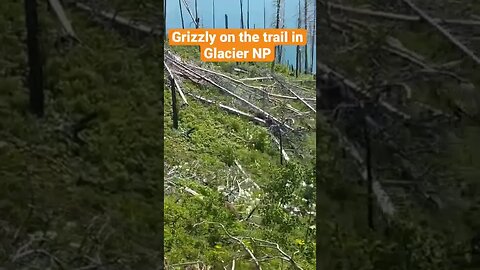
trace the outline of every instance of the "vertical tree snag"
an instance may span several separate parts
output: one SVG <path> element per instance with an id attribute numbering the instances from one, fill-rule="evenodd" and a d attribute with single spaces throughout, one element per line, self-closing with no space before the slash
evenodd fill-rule
<path id="1" fill-rule="evenodd" d="M 197 0 L 195 0 L 194 5 L 195 3 L 195 15 L 196 29 L 200 28 L 199 27 L 199 22 L 200 20 L 198 16 L 198 4 Z"/>
<path id="2" fill-rule="evenodd" d="M 241 29 L 244 29 L 244 25 L 243 12 L 243 2 L 244 1 L 240 0 L 240 14 L 241 18 L 240 19 Z"/>
<path id="3" fill-rule="evenodd" d="M 174 129 L 178 129 L 178 114 L 176 96 L 175 85 L 174 78 L 172 77 L 170 77 L 171 90 L 172 100 L 172 117 L 173 127 Z"/>
<path id="4" fill-rule="evenodd" d="M 215 23 L 215 0 L 213 0 L 212 3 L 212 12 L 213 16 L 212 14 L 213 18 L 212 17 L 213 24 L 213 28 L 216 28 Z"/>
<path id="5" fill-rule="evenodd" d="M 250 0 L 247 0 L 247 29 L 250 29 Z"/>
<path id="6" fill-rule="evenodd" d="M 282 131 L 280 126 L 278 126 L 279 141 L 280 155 L 280 163 L 282 166 L 284 162 L 283 161 L 283 144 Z"/>
<path id="7" fill-rule="evenodd" d="M 307 33 L 307 37 L 308 35 L 308 14 L 307 16 L 308 10 L 308 5 L 307 0 L 305 0 L 304 3 L 304 27 Z M 306 42 L 304 49 L 305 50 L 304 53 L 304 73 L 307 74 L 308 72 L 308 42 Z"/>
<path id="8" fill-rule="evenodd" d="M 180 18 L 181 16 L 182 29 L 185 29 L 184 20 L 182 7 L 181 0 L 177 1 L 179 2 Z"/>
<path id="9" fill-rule="evenodd" d="M 44 116 L 44 102 L 43 79 L 43 67 L 42 67 L 39 43 L 39 29 L 37 11 L 37 5 L 36 0 L 24 0 L 25 8 L 25 16 L 27 32 L 28 62 L 29 67 L 28 80 L 28 85 L 30 93 L 30 108 L 33 113 L 39 117 Z"/>

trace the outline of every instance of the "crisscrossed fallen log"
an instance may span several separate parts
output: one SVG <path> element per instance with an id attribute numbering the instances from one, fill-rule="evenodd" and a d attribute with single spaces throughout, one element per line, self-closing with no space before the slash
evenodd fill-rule
<path id="1" fill-rule="evenodd" d="M 329 8 L 352 13 L 370 16 L 375 17 L 395 20 L 415 22 L 419 22 L 423 19 L 419 16 L 415 16 L 403 14 L 399 14 L 379 11 L 375 11 L 367 9 L 351 7 L 333 3 L 325 3 L 325 1 L 318 1 L 322 5 L 328 5 Z M 453 25 L 476 26 L 480 26 L 480 20 L 474 20 L 452 19 L 447 19 L 433 18 L 433 20 L 439 23 L 444 23 Z"/>
<path id="2" fill-rule="evenodd" d="M 315 101 L 315 98 L 305 98 L 294 96 L 288 96 L 270 93 L 268 92 L 262 87 L 255 86 L 244 83 L 243 81 L 251 78 L 241 79 L 236 79 L 232 77 L 222 73 L 202 68 L 197 66 L 186 64 L 188 66 L 192 68 L 196 69 L 213 74 L 217 75 L 230 80 L 237 83 L 249 88 L 261 91 L 264 94 L 273 97 L 287 99 L 302 99 L 311 101 Z M 273 78 L 271 77 L 260 77 L 263 78 Z"/>
<path id="3" fill-rule="evenodd" d="M 288 90 L 293 96 L 299 100 L 309 109 L 315 113 L 316 113 L 316 109 L 303 98 L 294 91 L 291 89 L 290 85 L 285 84 L 287 83 L 282 82 L 277 78 L 275 78 L 276 82 L 280 84 L 283 88 Z"/>
<path id="4" fill-rule="evenodd" d="M 317 69 L 325 73 L 335 77 L 336 80 L 341 82 L 351 90 L 352 90 L 359 95 L 366 99 L 370 99 L 372 98 L 371 94 L 364 90 L 363 90 L 353 82 L 348 79 L 328 66 L 319 62 L 317 64 Z M 403 120 L 407 120 L 411 119 L 411 116 L 404 112 L 396 108 L 388 102 L 381 100 L 379 102 L 380 107 L 386 111 L 395 115 L 403 119 Z"/>
<path id="5" fill-rule="evenodd" d="M 253 121 L 264 125 L 266 124 L 265 120 L 237 109 L 220 103 L 213 101 L 192 93 L 187 92 L 187 95 L 191 96 L 196 99 L 202 102 L 213 105 L 217 105 L 222 109 L 232 114 L 245 117 Z M 282 149 L 282 155 L 284 159 L 288 162 L 290 158 L 284 149 Z M 280 150 L 280 143 L 278 139 L 274 136 L 272 134 L 272 138 L 279 148 Z"/>
<path id="6" fill-rule="evenodd" d="M 435 67 L 433 65 L 425 63 L 425 57 L 407 48 L 397 39 L 391 36 L 386 36 L 386 45 L 382 45 L 381 49 L 393 55 L 411 63 L 425 70 L 430 74 L 438 74 L 450 77 L 460 82 L 467 82 L 467 80 L 452 72 L 440 70 L 441 66 Z M 357 34 L 340 26 L 341 23 L 351 26 L 351 25 L 336 18 L 332 17 L 329 19 L 333 22 L 328 25 L 334 30 L 343 33 L 347 34 L 353 38 L 357 38 L 359 36 Z M 355 26 L 356 27 L 349 27 L 364 34 L 371 30 L 360 29 L 359 27 Z M 348 20 L 350 21 L 367 28 L 364 23 L 357 20 Z"/>
<path id="7" fill-rule="evenodd" d="M 363 181 L 367 181 L 367 170 L 365 167 L 365 162 L 360 153 L 354 145 L 336 128 L 332 127 L 335 134 L 340 142 L 340 146 L 356 161 L 358 171 Z M 384 214 L 391 218 L 396 214 L 396 210 L 388 194 L 382 187 L 381 183 L 376 180 L 372 180 L 372 186 L 373 192 L 377 200 L 378 205 Z"/>
<path id="8" fill-rule="evenodd" d="M 473 51 L 468 48 L 460 41 L 455 37 L 447 30 L 425 12 L 411 1 L 409 0 L 401 0 L 406 4 L 414 11 L 424 20 L 427 22 L 445 37 L 453 44 L 457 47 L 466 55 L 471 59 L 477 64 L 480 65 L 480 59 Z"/>
<path id="9" fill-rule="evenodd" d="M 174 74 L 173 73 L 166 62 L 165 60 L 164 62 L 164 66 L 168 73 L 170 78 L 172 79 L 174 83 L 176 88 L 185 104 L 189 105 L 188 104 L 188 101 L 187 101 L 185 96 L 178 82 L 175 78 Z"/>
<path id="10" fill-rule="evenodd" d="M 251 108 L 257 111 L 273 120 L 274 122 L 283 126 L 289 130 L 293 131 L 294 129 L 288 125 L 283 123 L 278 119 L 274 116 L 262 109 L 256 105 L 250 102 L 244 98 L 236 94 L 227 88 L 220 85 L 211 79 L 204 75 L 200 74 L 191 68 L 187 66 L 177 62 L 177 66 L 181 66 L 184 70 L 188 71 L 190 74 L 194 74 L 199 78 L 205 81 L 226 93 L 231 96 L 239 100 Z M 188 76 L 185 76 L 189 79 L 192 79 Z M 170 59 L 166 61 L 172 61 L 172 59 Z M 197 81 L 191 80 L 196 83 Z"/>
<path id="11" fill-rule="evenodd" d="M 253 121 L 261 124 L 265 124 L 265 120 L 257 117 L 255 116 L 242 111 L 229 106 L 223 105 L 225 104 L 218 103 L 214 101 L 189 92 L 185 93 L 197 100 L 201 101 L 201 102 L 213 105 L 218 105 L 221 109 L 225 110 L 230 113 L 234 114 L 238 116 L 242 116 L 247 118 Z"/>
<path id="12" fill-rule="evenodd" d="M 115 13 L 107 11 L 97 11 L 89 6 L 79 2 L 75 2 L 75 7 L 85 11 L 91 12 L 104 18 L 112 21 L 118 24 L 132 29 L 144 34 L 158 36 L 162 36 L 163 34 L 159 28 L 155 28 L 144 24 L 139 23 L 131 19 L 118 15 Z"/>

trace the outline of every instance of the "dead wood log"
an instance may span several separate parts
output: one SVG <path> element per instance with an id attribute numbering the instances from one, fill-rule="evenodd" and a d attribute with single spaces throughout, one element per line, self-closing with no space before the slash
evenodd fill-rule
<path id="1" fill-rule="evenodd" d="M 64 9 L 59 0 L 48 0 L 49 2 L 50 8 L 51 6 L 57 18 L 61 24 L 64 29 L 71 38 L 78 42 L 80 42 L 72 26 L 70 21 L 66 15 Z"/>
<path id="2" fill-rule="evenodd" d="M 352 90 L 359 95 L 365 99 L 372 99 L 371 94 L 364 90 L 363 90 L 353 82 L 349 80 L 342 75 L 326 65 L 321 63 L 317 63 L 317 69 L 327 74 L 334 76 L 336 80 L 342 82 L 348 89 Z M 411 119 L 411 116 L 407 114 L 396 108 L 388 102 L 380 100 L 379 103 L 384 110 L 397 116 L 403 119 L 403 120 L 407 120 Z"/>
<path id="3" fill-rule="evenodd" d="M 162 32 L 156 28 L 143 24 L 135 22 L 129 18 L 123 17 L 114 13 L 106 11 L 97 11 L 87 5 L 77 2 L 76 1 L 74 6 L 82 10 L 87 11 L 100 16 L 106 19 L 113 21 L 118 24 L 129 28 L 137 31 L 144 34 L 158 36 L 162 36 Z"/>
<path id="4" fill-rule="evenodd" d="M 408 0 L 401 0 L 406 4 L 414 11 L 424 20 L 432 26 L 452 43 L 456 46 L 465 54 L 473 60 L 476 64 L 480 65 L 480 58 L 472 51 L 468 48 L 460 41 L 456 38 L 436 21 L 421 9 L 415 5 L 412 1 Z"/>
<path id="5" fill-rule="evenodd" d="M 306 100 L 301 97 L 292 90 L 289 88 L 287 88 L 287 90 L 303 103 L 311 110 L 315 113 L 316 113 L 316 109 L 307 102 L 306 101 Z"/>
<path id="6" fill-rule="evenodd" d="M 401 14 L 392 13 L 359 8 L 350 7 L 332 3 L 328 3 L 328 4 L 323 1 L 318 1 L 322 5 L 327 5 L 329 8 L 357 14 L 364 15 L 381 18 L 396 20 L 414 22 L 419 22 L 423 19 L 419 16 L 416 16 Z M 480 20 L 472 20 L 452 19 L 447 19 L 433 18 L 434 22 L 443 23 L 454 25 L 473 26 L 480 26 Z M 480 18 L 475 19 L 480 19 Z"/>
<path id="7" fill-rule="evenodd" d="M 238 79 L 241 81 L 253 81 L 270 80 L 274 78 L 272 77 L 256 77 L 252 78 L 248 78 Z"/>
<path id="8" fill-rule="evenodd" d="M 260 91 L 267 96 L 285 99 L 299 100 L 299 97 L 295 96 L 288 96 L 271 93 L 267 92 L 264 88 L 256 86 L 246 84 L 242 81 L 246 79 L 236 79 L 225 74 L 207 69 L 202 68 L 194 65 L 189 64 L 179 63 L 175 59 L 171 58 L 169 58 L 170 61 L 174 61 L 175 64 L 179 65 L 183 65 L 206 72 L 216 75 L 220 76 L 227 79 L 240 84 L 248 88 L 258 90 Z M 314 101 L 317 99 L 306 97 L 307 98 L 302 97 L 301 96 L 302 99 L 310 101 Z M 274 77 L 260 77 L 263 78 L 268 78 L 270 79 Z M 301 89 L 305 89 L 297 86 L 295 86 Z"/>
<path id="9" fill-rule="evenodd" d="M 217 105 L 222 109 L 226 110 L 226 111 L 235 115 L 240 116 L 246 117 L 253 121 L 264 125 L 266 124 L 265 120 L 257 117 L 248 113 L 242 111 L 225 105 L 205 98 L 195 94 L 187 92 L 187 96 L 188 95 L 204 103 L 210 104 L 213 105 Z"/>
<path id="10" fill-rule="evenodd" d="M 202 102 L 209 104 L 217 105 L 228 112 L 238 116 L 241 116 L 246 117 L 255 122 L 265 125 L 267 125 L 265 120 L 261 118 L 255 116 L 244 112 L 240 110 L 224 105 L 197 95 L 190 93 L 187 92 L 187 95 L 191 96 L 196 99 Z M 290 159 L 288 155 L 285 151 L 286 150 L 282 149 L 282 154 L 285 161 L 289 161 Z M 272 134 L 272 138 L 279 148 L 280 150 L 280 143 L 278 139 L 274 136 Z"/>
<path id="11" fill-rule="evenodd" d="M 243 102 L 243 103 L 270 118 L 279 124 L 290 130 L 295 130 L 291 127 L 283 123 L 275 117 L 247 100 L 224 87 L 218 84 L 209 78 L 203 75 L 197 73 L 190 68 L 185 66 L 184 67 L 184 68 L 195 74 L 212 85 L 226 93 Z"/>
<path id="12" fill-rule="evenodd" d="M 168 65 L 164 59 L 164 63 L 165 69 L 166 69 L 168 73 L 170 78 L 171 78 L 174 83 L 176 88 L 180 95 L 183 101 L 186 105 L 188 105 L 188 101 L 187 101 L 185 96 L 180 86 L 174 76 L 174 75 L 171 70 L 168 66 Z"/>
<path id="13" fill-rule="evenodd" d="M 360 153 L 354 145 L 344 136 L 341 133 L 337 128 L 333 127 L 333 130 L 340 142 L 340 146 L 354 159 L 358 167 L 357 168 L 362 180 L 366 182 L 368 178 L 366 167 L 366 163 L 362 157 Z M 380 182 L 376 180 L 372 180 L 372 191 L 376 198 L 379 206 L 382 212 L 391 218 L 396 214 L 396 210 L 389 196 L 383 188 Z"/>
<path id="14" fill-rule="evenodd" d="M 456 80 L 460 82 L 466 82 L 467 80 L 451 72 L 442 71 L 434 68 L 433 66 L 428 64 L 424 62 L 425 57 L 405 47 L 398 39 L 388 36 L 386 40 L 387 45 L 382 45 L 381 49 L 393 55 L 403 59 L 420 67 L 426 70 L 432 74 L 439 74 L 451 77 Z M 339 24 L 341 21 L 337 19 L 332 18 L 331 20 L 338 23 L 337 24 L 331 24 L 330 26 L 331 28 L 344 34 L 347 34 L 356 39 L 359 36 L 354 33 L 341 27 Z M 363 33 L 366 33 L 362 29 L 358 29 L 358 27 L 350 27 Z M 347 23 L 343 23 L 348 26 L 352 26 Z M 358 20 L 356 24 L 361 24 Z"/>

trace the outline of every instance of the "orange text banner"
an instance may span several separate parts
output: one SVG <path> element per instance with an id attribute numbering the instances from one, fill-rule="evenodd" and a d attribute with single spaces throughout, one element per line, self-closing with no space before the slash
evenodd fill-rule
<path id="1" fill-rule="evenodd" d="M 200 46 L 201 52 L 201 60 L 207 62 L 272 62 L 275 58 L 275 46 L 280 45 L 297 45 L 304 46 L 307 42 L 307 31 L 304 29 L 209 29 L 171 29 L 169 32 L 169 44 L 173 46 L 178 45 L 195 45 Z"/>

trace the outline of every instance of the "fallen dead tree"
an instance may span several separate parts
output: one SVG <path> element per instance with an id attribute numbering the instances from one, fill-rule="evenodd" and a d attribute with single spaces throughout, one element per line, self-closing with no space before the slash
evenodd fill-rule
<path id="1" fill-rule="evenodd" d="M 265 125 L 265 120 L 257 117 L 248 113 L 242 111 L 229 106 L 223 105 L 225 104 L 218 103 L 212 100 L 210 100 L 195 94 L 187 92 L 187 94 L 195 99 L 207 104 L 214 105 L 216 105 L 222 109 L 232 114 L 239 116 L 245 117 L 251 120 L 252 121 Z"/>
<path id="2" fill-rule="evenodd" d="M 301 99 L 310 101 L 314 101 L 317 99 L 313 98 L 306 98 L 295 96 L 288 96 L 271 93 L 268 92 L 262 87 L 257 86 L 249 85 L 243 82 L 244 81 L 252 80 L 254 79 L 258 79 L 258 78 L 254 78 L 236 79 L 232 77 L 222 73 L 206 69 L 196 66 L 188 64 L 184 64 L 187 66 L 191 68 L 217 75 L 225 78 L 249 88 L 261 91 L 264 94 L 271 97 L 281 98 L 286 99 L 299 100 Z M 260 78 L 264 78 L 273 79 L 273 77 L 260 77 Z"/>
<path id="3" fill-rule="evenodd" d="M 386 36 L 386 45 L 381 45 L 381 49 L 389 53 L 394 56 L 398 57 L 423 69 L 425 74 L 437 74 L 447 76 L 452 78 L 459 82 L 467 82 L 467 80 L 454 73 L 446 71 L 440 70 L 441 66 L 436 69 L 433 65 L 425 63 L 425 57 L 405 47 L 401 42 L 401 41 L 391 36 Z M 330 16 L 330 22 L 329 24 L 330 28 L 343 34 L 347 34 L 353 38 L 357 38 L 360 36 L 351 30 L 348 30 L 341 26 L 342 24 L 354 30 L 363 34 L 371 33 L 373 31 L 364 22 L 356 20 L 350 19 L 347 22 Z M 350 48 L 351 51 L 357 48 Z M 355 23 L 355 26 L 349 22 Z M 358 48 L 359 42 L 357 46 Z"/>
<path id="4" fill-rule="evenodd" d="M 172 79 L 175 85 L 176 90 L 178 91 L 185 104 L 189 105 L 188 104 L 188 101 L 187 101 L 185 96 L 177 80 L 176 80 L 174 75 L 170 68 L 168 66 L 166 62 L 164 60 L 164 66 L 168 73 L 170 78 Z"/>
<path id="5" fill-rule="evenodd" d="M 190 75 L 195 73 L 196 78 L 203 80 L 226 93 L 231 96 L 240 101 L 249 107 L 269 118 L 278 124 L 288 129 L 289 130 L 293 131 L 294 129 L 288 125 L 283 123 L 277 118 L 246 99 L 236 94 L 230 90 L 220 85 L 205 75 L 201 74 L 197 71 L 190 67 L 182 63 L 179 63 L 179 61 L 175 61 L 171 58 L 167 58 L 167 62 L 173 62 L 181 71 L 185 71 L 188 73 L 184 77 L 191 80 L 195 83 L 198 83 L 198 80 L 192 80 Z"/>
<path id="6" fill-rule="evenodd" d="M 255 266 L 255 269 L 260 270 L 262 269 L 260 262 L 261 260 L 257 258 L 251 248 L 248 247 L 244 242 L 244 240 L 248 240 L 255 243 L 259 246 L 266 248 L 272 249 L 278 252 L 280 256 L 272 256 L 274 257 L 266 256 L 270 258 L 268 259 L 276 258 L 290 263 L 293 268 L 299 270 L 304 270 L 295 260 L 292 255 L 288 255 L 284 250 L 282 250 L 279 244 L 269 241 L 261 239 L 250 237 L 235 236 L 230 233 L 223 224 L 216 222 L 211 222 L 203 221 L 193 225 L 195 227 L 206 224 L 207 225 L 216 225 L 222 228 L 225 233 L 228 237 L 236 242 L 241 245 L 243 250 L 248 254 Z"/>
<path id="7" fill-rule="evenodd" d="M 114 12 L 104 11 L 97 11 L 87 5 L 77 2 L 76 1 L 74 6 L 84 11 L 90 12 L 97 15 L 114 22 L 122 26 L 127 27 L 134 30 L 147 35 L 163 36 L 163 32 L 160 31 L 159 28 L 152 27 L 138 22 L 134 20 L 121 16 Z"/>
<path id="8" fill-rule="evenodd" d="M 445 37 L 453 44 L 457 47 L 467 56 L 477 64 L 480 65 L 480 58 L 472 51 L 468 48 L 459 40 L 450 33 L 450 32 L 440 25 L 438 21 L 436 21 L 411 1 L 409 0 L 401 0 L 420 16 L 422 19 L 428 23 L 433 27 Z"/>
<path id="9" fill-rule="evenodd" d="M 291 85 L 286 84 L 286 83 L 281 81 L 277 78 L 275 78 L 276 82 L 281 85 L 284 89 L 287 89 L 295 98 L 299 100 L 309 109 L 315 113 L 316 113 L 316 109 L 303 98 L 294 91 L 291 89 Z"/>
<path id="10" fill-rule="evenodd" d="M 351 13 L 370 16 L 380 18 L 396 20 L 410 22 L 421 22 L 422 20 L 421 16 L 416 16 L 401 14 L 378 11 L 375 11 L 367 9 L 351 7 L 333 3 L 325 3 L 325 1 L 319 1 L 320 4 L 325 6 L 325 5 L 329 8 Z M 451 19 L 447 19 L 433 18 L 434 21 L 438 23 L 444 23 L 453 25 L 474 26 L 480 26 L 480 20 L 473 20 Z"/>
<path id="11" fill-rule="evenodd" d="M 68 35 L 70 37 L 74 40 L 78 42 L 80 42 L 72 26 L 70 21 L 66 15 L 64 9 L 59 0 L 48 0 L 49 4 L 63 28 Z"/>
<path id="12" fill-rule="evenodd" d="M 222 109 L 232 114 L 239 116 L 245 117 L 251 120 L 252 121 L 259 123 L 263 125 L 267 125 L 265 120 L 237 109 L 225 105 L 205 98 L 195 94 L 187 92 L 187 95 L 191 96 L 196 99 L 204 103 L 212 105 L 216 105 L 220 107 Z M 283 158 L 288 162 L 290 159 L 288 155 L 285 151 L 284 149 L 280 149 L 280 143 L 278 139 L 272 134 L 272 138 L 282 152 Z"/>
<path id="13" fill-rule="evenodd" d="M 360 100 L 372 100 L 373 98 L 372 94 L 365 90 L 363 90 L 352 81 L 348 79 L 328 66 L 321 63 L 317 63 L 317 69 L 321 71 L 329 76 L 332 76 L 335 81 L 339 82 L 344 85 L 350 90 L 354 92 L 359 99 Z M 397 108 L 388 102 L 381 100 L 379 102 L 380 108 L 384 110 L 387 113 L 392 114 L 404 120 L 408 120 L 411 119 L 411 116 Z"/>
<path id="14" fill-rule="evenodd" d="M 339 139 L 340 145 L 353 159 L 357 167 L 358 172 L 361 177 L 362 181 L 368 182 L 368 180 L 366 164 L 360 153 L 357 149 L 336 127 L 332 127 L 333 130 L 337 138 Z M 372 189 L 375 196 L 378 204 L 381 210 L 384 214 L 390 218 L 393 218 L 396 213 L 396 210 L 388 194 L 382 187 L 381 183 L 376 180 L 372 180 Z"/>

